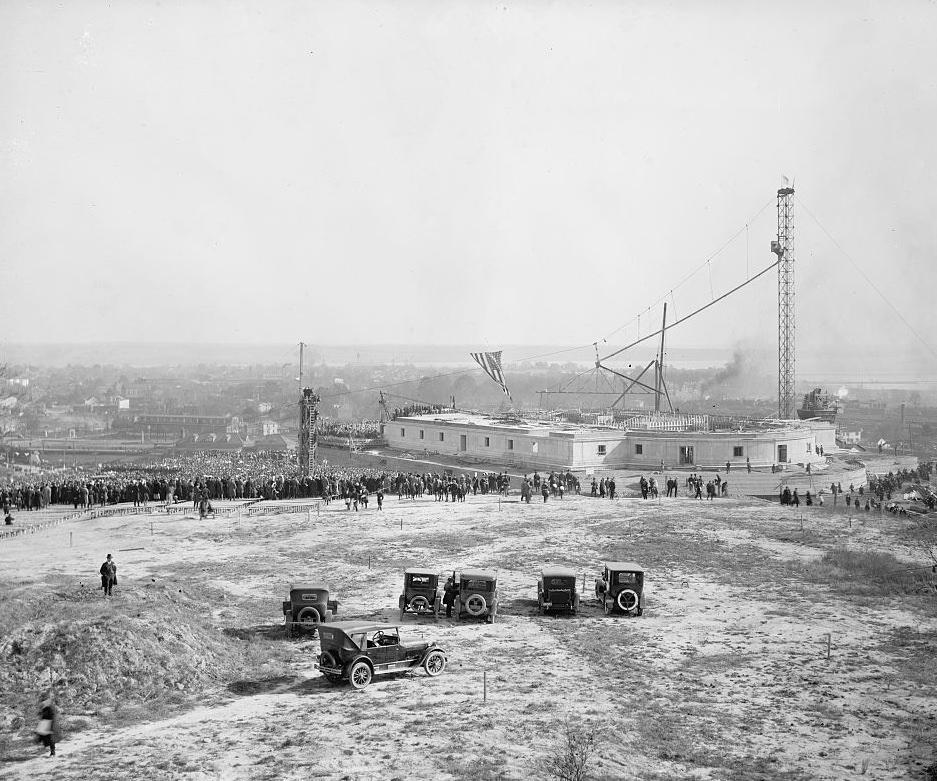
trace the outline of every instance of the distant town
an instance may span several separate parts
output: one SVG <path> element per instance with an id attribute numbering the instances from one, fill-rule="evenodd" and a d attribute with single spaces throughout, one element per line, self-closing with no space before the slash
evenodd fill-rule
<path id="1" fill-rule="evenodd" d="M 531 361 L 507 369 L 512 394 L 511 402 L 480 372 L 463 365 L 353 362 L 339 365 L 323 362 L 321 352 L 313 351 L 301 378 L 297 355 L 284 352 L 282 362 L 246 364 L 209 363 L 155 366 L 7 363 L 0 376 L 1 463 L 13 469 L 41 470 L 129 460 L 156 452 L 251 449 L 294 451 L 298 444 L 300 387 L 310 387 L 321 397 L 319 431 L 323 446 L 347 447 L 350 438 L 379 439 L 382 416 L 419 404 L 474 411 L 535 413 L 553 410 L 599 410 L 615 397 L 577 382 L 583 367 L 575 362 Z M 823 391 L 836 400 L 836 440 L 842 447 L 932 458 L 937 450 L 937 392 L 930 386 L 839 385 L 832 381 Z M 667 367 L 671 402 L 682 411 L 767 418 L 776 413 L 776 382 L 768 371 L 760 371 L 738 354 L 722 367 L 696 368 Z M 647 402 L 636 396 L 628 404 L 639 411 Z M 812 383 L 798 383 L 799 392 L 810 393 Z"/>

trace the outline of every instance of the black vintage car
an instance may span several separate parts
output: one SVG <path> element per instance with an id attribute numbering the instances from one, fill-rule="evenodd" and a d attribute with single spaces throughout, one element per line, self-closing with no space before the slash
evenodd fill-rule
<path id="1" fill-rule="evenodd" d="M 333 684 L 347 679 L 353 688 L 362 689 L 368 686 L 376 675 L 408 671 L 422 666 L 431 678 L 440 675 L 448 664 L 448 654 L 434 642 L 422 641 L 403 642 L 399 635 L 399 625 L 378 622 L 346 621 L 323 626 L 319 630 L 321 652 L 314 666 Z"/>
<path id="2" fill-rule="evenodd" d="M 576 587 L 577 575 L 572 569 L 562 566 L 551 566 L 543 569 L 538 584 L 538 607 L 541 614 L 549 612 L 567 612 L 574 614 L 579 612 L 580 597 Z"/>
<path id="3" fill-rule="evenodd" d="M 616 612 L 642 615 L 645 605 L 644 583 L 645 569 L 635 562 L 605 562 L 601 578 L 595 580 L 595 596 L 602 604 L 606 615 Z"/>
<path id="4" fill-rule="evenodd" d="M 488 623 L 494 623 L 497 614 L 499 602 L 499 593 L 497 585 L 497 576 L 495 572 L 488 570 L 462 570 L 456 582 L 456 594 L 454 604 L 455 615 L 460 619 L 465 616 L 472 618 L 485 618 Z"/>
<path id="5" fill-rule="evenodd" d="M 282 608 L 285 619 L 285 627 L 287 636 L 291 636 L 295 630 L 308 629 L 315 631 L 319 624 L 331 622 L 334 614 L 338 613 L 339 601 L 329 599 L 330 591 L 327 585 L 320 583 L 309 584 L 290 584 L 289 589 L 289 599 L 282 602 Z"/>
<path id="6" fill-rule="evenodd" d="M 441 604 L 441 596 L 438 589 L 439 575 L 424 568 L 407 568 L 404 573 L 404 589 L 399 599 L 399 618 L 401 622 L 406 614 L 411 614 L 419 616 L 431 616 L 437 619 Z"/>

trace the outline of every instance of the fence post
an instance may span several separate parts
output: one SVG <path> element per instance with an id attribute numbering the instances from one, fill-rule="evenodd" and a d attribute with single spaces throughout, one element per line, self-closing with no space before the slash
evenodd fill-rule
<path id="1" fill-rule="evenodd" d="M 483 671 L 483 703 L 487 703 L 487 671 Z"/>

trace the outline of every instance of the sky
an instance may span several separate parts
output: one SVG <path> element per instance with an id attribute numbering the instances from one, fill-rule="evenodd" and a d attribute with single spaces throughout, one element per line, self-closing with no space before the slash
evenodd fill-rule
<path id="1" fill-rule="evenodd" d="M 230 2 L 31 2 L 7 0 L 0 5 L 0 283 L 0 339 L 9 342 L 147 342 L 366 344 L 572 345 L 623 344 L 660 326 L 664 300 L 672 323 L 773 263 L 777 191 L 786 175 L 794 184 L 797 353 L 864 357 L 869 346 L 919 357 L 921 370 L 936 376 L 937 114 L 937 5 L 931 2 L 506 2 Z M 672 345 L 777 350 L 777 273 L 772 271 L 667 335 Z"/>

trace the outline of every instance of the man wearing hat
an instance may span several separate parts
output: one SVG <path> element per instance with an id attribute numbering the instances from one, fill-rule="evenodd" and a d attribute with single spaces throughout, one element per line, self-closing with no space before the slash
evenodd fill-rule
<path id="1" fill-rule="evenodd" d="M 101 565 L 100 572 L 102 580 L 102 588 L 106 596 L 110 596 L 112 588 L 117 582 L 116 574 L 117 570 L 116 564 L 112 558 L 112 554 L 107 554 L 106 561 Z"/>

